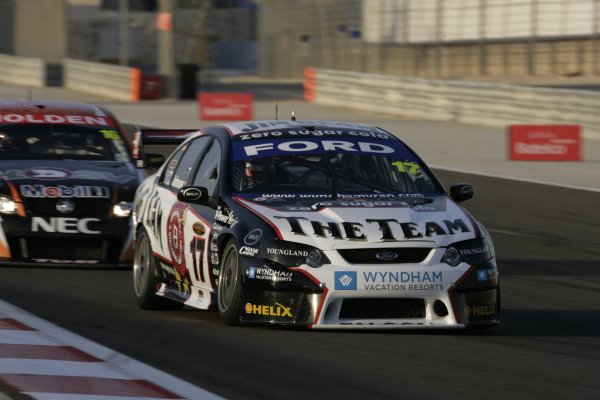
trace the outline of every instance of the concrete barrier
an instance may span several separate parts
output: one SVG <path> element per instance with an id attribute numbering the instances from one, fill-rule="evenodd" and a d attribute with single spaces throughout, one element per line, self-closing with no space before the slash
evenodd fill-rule
<path id="1" fill-rule="evenodd" d="M 63 63 L 63 83 L 66 88 L 78 91 L 92 93 L 97 95 L 119 100 L 134 101 L 140 101 L 142 73 L 140 69 L 115 65 L 89 62 L 70 59 L 65 59 Z"/>
<path id="2" fill-rule="evenodd" d="M 311 69 L 305 72 L 305 98 L 323 104 L 349 107 L 364 110 L 423 119 L 503 127 L 516 124 L 526 124 L 533 125 L 554 124 L 581 125 L 583 136 L 600 140 L 600 94 L 588 91 L 542 88 L 513 85 L 398 77 L 389 75 L 369 74 L 326 69 Z"/>
<path id="3" fill-rule="evenodd" d="M 4 54 L 0 54 L 0 80 L 14 84 L 36 87 L 41 87 L 46 86 L 46 64 L 42 59 L 29 57 L 20 57 Z"/>

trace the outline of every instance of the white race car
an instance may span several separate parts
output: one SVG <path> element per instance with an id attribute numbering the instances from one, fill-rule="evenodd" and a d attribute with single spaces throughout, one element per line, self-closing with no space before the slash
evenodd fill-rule
<path id="1" fill-rule="evenodd" d="M 137 191 L 133 210 L 136 244 L 133 274 L 134 293 L 141 308 L 176 308 L 184 305 L 217 310 L 226 324 L 264 324 L 326 329 L 351 328 L 459 328 L 492 326 L 499 323 L 500 301 L 499 281 L 492 242 L 485 228 L 457 203 L 473 197 L 473 187 L 467 184 L 452 185 L 448 194 L 433 173 L 417 155 L 394 135 L 381 129 L 359 124 L 328 121 L 276 121 L 237 122 L 208 128 L 190 134 L 156 173 L 144 181 Z M 141 161 L 145 138 L 159 144 L 161 135 L 147 136 L 142 132 L 137 141 Z M 163 139 L 173 142 L 166 132 Z"/>

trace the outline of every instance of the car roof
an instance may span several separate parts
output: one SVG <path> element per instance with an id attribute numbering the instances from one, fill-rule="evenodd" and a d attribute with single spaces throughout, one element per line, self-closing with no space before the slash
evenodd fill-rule
<path id="1" fill-rule="evenodd" d="M 69 114 L 91 116 L 108 116 L 113 117 L 112 114 L 100 106 L 86 103 L 73 102 L 69 102 L 26 100 L 5 100 L 0 102 L 0 114 L 35 114 L 40 113 L 65 115 Z"/>
<path id="2" fill-rule="evenodd" d="M 332 129 L 348 131 L 351 130 L 355 131 L 358 130 L 362 132 L 370 132 L 374 134 L 381 134 L 390 135 L 389 132 L 377 127 L 363 124 L 349 122 L 325 120 L 258 120 L 256 121 L 247 121 L 227 123 L 220 126 L 224 128 L 233 136 L 244 134 L 248 134 L 269 131 L 299 129 L 308 129 L 313 130 Z"/>
<path id="3" fill-rule="evenodd" d="M 118 128 L 119 124 L 113 113 L 102 107 L 93 104 L 74 102 L 41 101 L 23 100 L 10 100 L 8 101 L 0 101 L 0 125 L 9 124 L 68 124 L 82 126 L 108 126 Z"/>

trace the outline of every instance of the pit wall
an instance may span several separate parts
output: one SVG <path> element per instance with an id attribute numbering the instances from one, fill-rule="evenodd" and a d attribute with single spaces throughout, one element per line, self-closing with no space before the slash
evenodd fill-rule
<path id="1" fill-rule="evenodd" d="M 353 108 L 362 110 L 436 121 L 449 121 L 468 124 L 502 127 L 518 124 L 538 125 L 582 125 L 582 137 L 600 140 L 600 93 L 587 91 L 541 88 L 514 85 L 468 82 L 456 80 L 441 80 L 403 77 L 315 68 L 306 68 L 304 72 L 304 94 L 306 100 L 327 105 Z"/>

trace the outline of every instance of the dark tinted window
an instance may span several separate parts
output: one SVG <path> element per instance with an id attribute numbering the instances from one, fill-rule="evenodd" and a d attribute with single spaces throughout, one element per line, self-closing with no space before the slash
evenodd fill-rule
<path id="1" fill-rule="evenodd" d="M 42 160 L 67 159 L 73 159 L 105 161 L 129 161 L 130 159 L 127 147 L 119 132 L 113 129 L 105 127 L 87 127 L 71 125 L 49 124 L 29 124 L 25 125 L 10 125 L 0 126 L 0 159 L 6 160 L 15 159 L 38 159 Z"/>
<path id="2" fill-rule="evenodd" d="M 390 139 L 380 140 L 375 138 L 355 139 L 324 139 L 318 138 L 290 139 L 234 142 L 231 156 L 235 161 L 233 165 L 233 192 L 291 193 L 300 192 L 331 192 L 335 190 L 340 193 L 397 193 L 410 194 L 439 192 L 443 191 L 429 171 L 415 155 L 399 141 Z"/>
<path id="3" fill-rule="evenodd" d="M 195 186 L 202 186 L 207 188 L 209 194 L 213 194 L 217 184 L 220 173 L 221 147 L 218 140 L 214 140 L 202 161 L 194 178 L 192 185 Z"/>
<path id="4" fill-rule="evenodd" d="M 176 168 L 173 178 L 171 182 L 171 186 L 178 189 L 185 185 L 192 171 L 192 169 L 198 160 L 202 155 L 207 144 L 210 142 L 211 138 L 204 136 L 194 140 L 189 143 L 181 160 Z"/>

